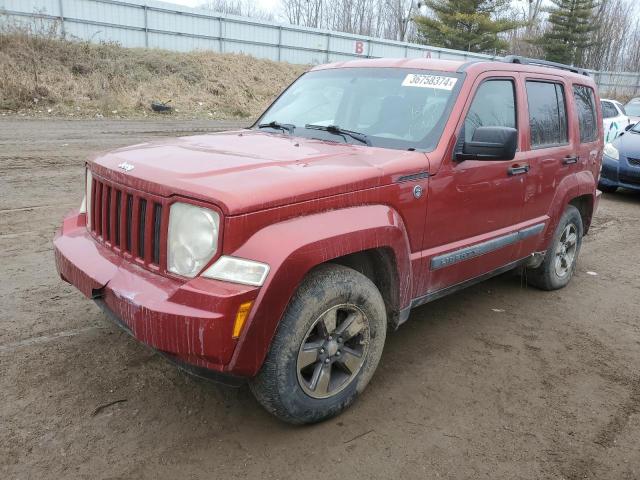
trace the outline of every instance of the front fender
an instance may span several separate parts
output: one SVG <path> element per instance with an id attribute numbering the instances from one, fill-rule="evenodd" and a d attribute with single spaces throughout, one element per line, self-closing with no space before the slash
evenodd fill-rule
<path id="1" fill-rule="evenodd" d="M 267 263 L 270 267 L 268 278 L 259 293 L 228 368 L 236 374 L 252 376 L 258 372 L 263 362 L 277 327 L 290 299 L 308 272 L 317 265 L 348 254 L 381 247 L 390 249 L 394 254 L 399 282 L 399 304 L 402 308 L 410 303 L 411 280 L 410 248 L 404 221 L 394 209 L 383 205 L 370 205 L 329 211 L 297 218 L 270 225 L 257 232 L 231 255 Z"/>

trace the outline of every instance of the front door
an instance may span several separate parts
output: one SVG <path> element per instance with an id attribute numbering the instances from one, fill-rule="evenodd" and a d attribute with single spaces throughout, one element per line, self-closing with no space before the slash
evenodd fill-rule
<path id="1" fill-rule="evenodd" d="M 425 236 L 425 266 L 429 269 L 427 285 L 429 293 L 472 279 L 499 268 L 515 260 L 518 224 L 521 220 L 526 176 L 528 168 L 519 149 L 514 160 L 493 161 L 477 160 L 459 161 L 453 158 L 446 160 L 429 182 L 429 204 Z M 520 103 L 517 99 L 522 97 L 521 88 L 515 76 L 494 76 L 487 74 L 478 79 L 474 87 L 475 91 L 467 105 L 464 116 L 465 120 L 459 126 L 458 144 L 455 148 L 460 150 L 463 140 L 472 140 L 475 129 L 480 126 L 501 126 L 517 128 L 522 121 L 518 118 Z"/>

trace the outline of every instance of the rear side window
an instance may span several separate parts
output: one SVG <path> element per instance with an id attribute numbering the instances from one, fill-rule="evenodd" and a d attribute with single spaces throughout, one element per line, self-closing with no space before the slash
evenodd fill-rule
<path id="1" fill-rule="evenodd" d="M 618 112 L 614 105 L 612 103 L 603 101 L 601 103 L 603 118 L 607 118 L 605 119 L 612 118 L 618 116 Z"/>
<path id="2" fill-rule="evenodd" d="M 526 86 L 528 101 L 530 129 L 531 133 L 531 144 L 533 148 L 541 148 L 564 144 L 568 143 L 566 105 L 563 86 L 561 84 L 537 81 L 527 81 Z"/>
<path id="3" fill-rule="evenodd" d="M 598 135 L 598 130 L 595 103 L 595 98 L 592 88 L 579 85 L 574 85 L 573 90 L 574 98 L 576 105 L 579 123 L 580 137 L 580 142 L 583 143 L 595 141 Z"/>
<path id="4" fill-rule="evenodd" d="M 516 128 L 516 118 L 514 84 L 511 80 L 489 80 L 484 82 L 478 89 L 464 123 L 464 135 L 465 141 L 471 141 L 476 128 L 483 126 L 498 126 Z"/>

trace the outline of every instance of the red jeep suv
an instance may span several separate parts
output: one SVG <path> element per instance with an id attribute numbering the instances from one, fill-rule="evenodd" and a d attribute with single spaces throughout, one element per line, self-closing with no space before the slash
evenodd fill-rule
<path id="1" fill-rule="evenodd" d="M 600 194 L 596 191 L 603 147 L 602 120 L 595 84 L 585 73 L 572 67 L 511 56 L 503 61 L 456 62 L 425 59 L 358 60 L 316 67 L 293 82 L 250 129 L 149 142 L 94 157 L 86 165 L 86 196 L 80 209 L 68 215 L 54 241 L 57 268 L 62 278 L 96 301 L 128 332 L 192 373 L 237 382 L 245 380 L 266 410 L 291 423 L 308 423 L 328 418 L 348 407 L 369 382 L 382 355 L 386 334 L 408 320 L 411 309 L 494 275 L 523 266 L 528 282 L 547 291 L 565 286 L 572 278 L 583 235 L 587 232 Z"/>

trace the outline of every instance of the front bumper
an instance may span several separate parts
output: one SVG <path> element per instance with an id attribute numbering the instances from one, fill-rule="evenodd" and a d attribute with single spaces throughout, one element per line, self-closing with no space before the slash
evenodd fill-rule
<path id="1" fill-rule="evenodd" d="M 602 170 L 599 182 L 599 186 L 610 187 L 617 187 L 640 191 L 640 166 L 631 165 L 626 157 L 621 154 L 618 161 L 612 159 L 606 155 L 603 155 Z"/>
<path id="2" fill-rule="evenodd" d="M 232 337 L 233 325 L 239 306 L 245 302 L 255 300 L 258 292 L 257 288 L 200 278 L 183 282 L 154 273 L 127 261 L 93 239 L 85 227 L 85 215 L 75 213 L 66 218 L 54 241 L 54 250 L 57 269 L 62 279 L 75 286 L 87 297 L 99 300 L 100 304 L 119 319 L 120 323 L 138 340 L 165 354 L 176 363 L 234 375 L 233 371 L 228 367 L 237 343 Z"/>

